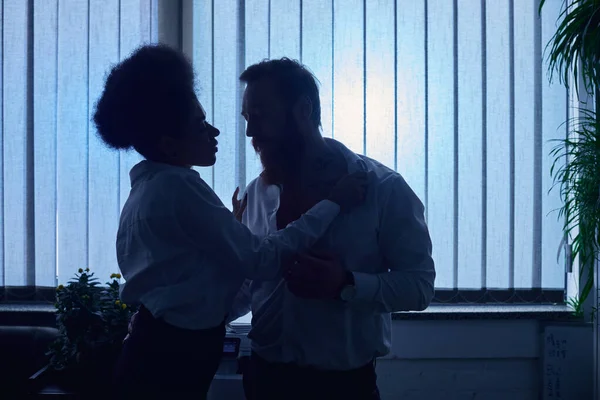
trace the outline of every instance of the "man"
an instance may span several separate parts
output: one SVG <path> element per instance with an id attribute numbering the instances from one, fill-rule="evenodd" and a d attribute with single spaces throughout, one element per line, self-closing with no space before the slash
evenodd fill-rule
<path id="1" fill-rule="evenodd" d="M 357 155 L 337 141 L 323 138 L 320 131 L 320 99 L 315 77 L 299 63 L 285 58 L 252 65 L 239 77 L 246 85 L 243 102 L 243 115 L 247 122 L 247 133 L 260 157 L 264 169 L 261 175 L 249 184 L 242 209 L 242 220 L 256 235 L 264 235 L 282 228 L 299 217 L 326 194 L 329 188 L 344 174 L 361 169 L 368 172 L 369 182 L 365 204 L 334 222 L 329 231 L 310 254 L 303 254 L 290 261 L 285 278 L 272 281 L 247 281 L 238 295 L 237 306 L 230 315 L 233 319 L 252 310 L 252 328 L 249 334 L 252 350 L 249 373 L 244 376 L 248 399 L 321 399 L 326 400 L 347 399 L 368 400 L 380 398 L 376 383 L 375 359 L 388 353 L 391 345 L 391 312 L 426 309 L 433 297 L 435 273 L 430 237 L 425 223 L 423 205 L 400 175 L 372 159 Z M 234 200 L 234 209 L 242 206 Z"/>

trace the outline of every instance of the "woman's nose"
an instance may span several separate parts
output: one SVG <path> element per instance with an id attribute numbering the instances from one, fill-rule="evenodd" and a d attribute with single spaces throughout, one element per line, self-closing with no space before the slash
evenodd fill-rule
<path id="1" fill-rule="evenodd" d="M 211 134 L 214 137 L 216 137 L 220 135 L 220 130 L 213 126 L 210 127 L 212 127 Z"/>

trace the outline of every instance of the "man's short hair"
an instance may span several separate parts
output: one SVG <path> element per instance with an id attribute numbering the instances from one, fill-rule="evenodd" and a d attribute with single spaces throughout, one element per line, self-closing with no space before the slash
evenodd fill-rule
<path id="1" fill-rule="evenodd" d="M 303 65 L 297 61 L 285 57 L 280 59 L 266 60 L 249 66 L 240 76 L 240 81 L 249 84 L 260 80 L 266 78 L 275 80 L 283 98 L 290 107 L 302 96 L 306 96 L 312 102 L 312 113 L 310 118 L 316 127 L 321 127 L 321 110 L 318 85 L 316 77 Z"/>

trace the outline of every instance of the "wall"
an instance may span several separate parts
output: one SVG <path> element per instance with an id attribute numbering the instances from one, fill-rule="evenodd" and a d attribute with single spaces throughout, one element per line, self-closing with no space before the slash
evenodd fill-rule
<path id="1" fill-rule="evenodd" d="M 541 326 L 537 320 L 437 320 L 426 321 L 402 320 L 393 322 L 393 343 L 391 355 L 377 362 L 378 383 L 383 400 L 538 400 L 541 388 L 541 369 L 540 352 Z"/>
<path id="2" fill-rule="evenodd" d="M 378 384 L 384 400 L 538 400 L 541 389 L 541 354 L 542 320 L 558 320 L 567 315 L 563 307 L 547 307 L 546 311 L 539 311 L 545 306 L 531 306 L 528 310 L 516 313 L 510 310 L 526 308 L 517 306 L 471 306 L 462 307 L 430 307 L 429 311 L 401 317 L 407 319 L 393 320 L 393 343 L 390 355 L 377 361 Z M 0 308 L 0 325 L 35 325 L 52 326 L 55 320 L 53 307 L 49 305 L 38 306 L 2 304 Z M 217 376 L 213 384 L 211 400 L 229 400 L 244 399 L 240 376 Z M 248 317 L 238 322 L 250 322 Z M 435 317 L 436 311 L 443 315 Z M 480 318 L 472 315 L 478 313 Z"/>
<path id="3" fill-rule="evenodd" d="M 539 367 L 536 359 L 479 359 L 471 360 L 441 359 L 439 360 L 422 360 L 392 361 L 388 360 L 378 363 L 379 387 L 383 400 L 401 399 L 407 400 L 537 400 L 539 395 Z"/>

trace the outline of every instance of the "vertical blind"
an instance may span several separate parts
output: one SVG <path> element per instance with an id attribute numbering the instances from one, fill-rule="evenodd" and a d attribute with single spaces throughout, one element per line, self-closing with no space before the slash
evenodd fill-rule
<path id="1" fill-rule="evenodd" d="M 111 65 L 123 58 L 143 42 L 149 42 L 156 38 L 156 19 L 152 0 L 2 0 L 1 5 L 0 90 L 2 94 L 0 103 L 1 117 L 0 132 L 2 139 L 1 211 L 0 286 L 53 286 L 68 279 L 80 268 L 90 267 L 102 280 L 108 280 L 109 274 L 117 271 L 115 241 L 119 212 L 127 196 L 129 187 L 129 169 L 140 158 L 133 153 L 120 155 L 105 148 L 97 137 L 90 119 L 94 104 L 101 92 L 105 76 Z"/>
<path id="2" fill-rule="evenodd" d="M 244 120 L 239 117 L 242 88 L 236 79 L 245 67 L 267 58 L 287 57 L 299 60 L 312 70 L 320 82 L 323 134 L 341 141 L 354 151 L 376 159 L 401 173 L 425 204 L 432 239 L 437 272 L 436 288 L 491 289 L 565 288 L 565 263 L 557 255 L 562 239 L 562 222 L 554 211 L 562 205 L 557 191 L 548 192 L 552 186 L 550 151 L 553 139 L 566 137 L 569 95 L 564 87 L 548 80 L 544 49 L 555 30 L 563 1 L 549 0 L 539 16 L 537 0 L 193 0 L 193 59 L 200 79 L 199 96 L 214 124 L 221 129 L 219 160 L 214 167 L 200 170 L 202 175 L 223 199 L 229 199 L 236 186 L 244 186 L 260 173 L 260 163 L 248 139 L 244 137 Z"/>
<path id="3" fill-rule="evenodd" d="M 557 192 L 548 192 L 552 184 L 549 153 L 551 139 L 565 137 L 568 96 L 563 86 L 548 83 L 543 51 L 556 26 L 562 0 L 548 0 L 540 19 L 536 0 L 183 0 L 184 34 L 183 39 L 198 72 L 198 95 L 213 123 L 221 130 L 219 159 L 214 167 L 198 169 L 227 205 L 236 186 L 244 186 L 260 173 L 260 163 L 244 133 L 246 124 L 240 116 L 243 88 L 237 78 L 245 67 L 266 58 L 289 57 L 305 63 L 320 80 L 323 134 L 400 172 L 426 205 L 438 274 L 437 288 L 564 288 L 564 263 L 556 258 L 563 224 L 552 211 L 561 205 Z M 1 127 L 0 286 L 51 286 L 67 280 L 78 268 L 90 267 L 102 279 L 117 269 L 114 244 L 119 212 L 129 192 L 128 171 L 140 156 L 109 151 L 99 140 L 89 119 L 109 67 L 141 43 L 157 41 L 157 0 L 0 0 L 0 103 Z"/>

